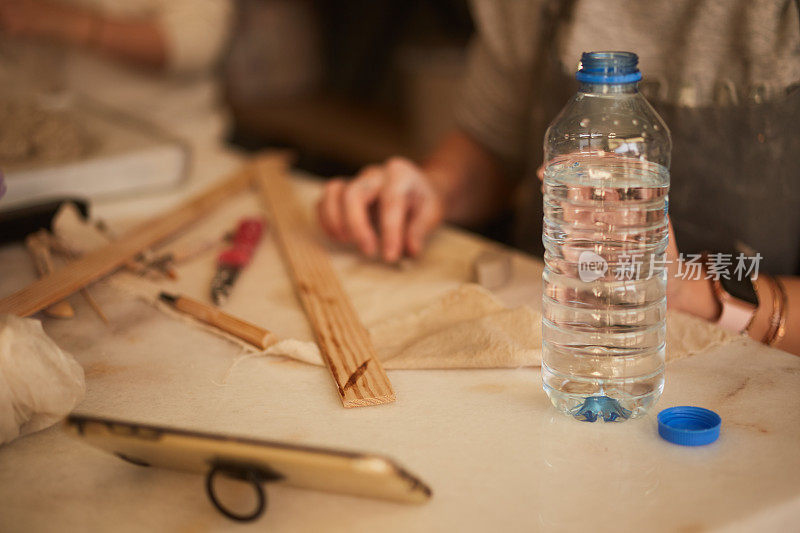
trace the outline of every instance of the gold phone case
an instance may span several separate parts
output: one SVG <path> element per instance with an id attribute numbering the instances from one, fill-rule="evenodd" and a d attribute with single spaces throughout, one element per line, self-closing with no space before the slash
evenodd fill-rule
<path id="1" fill-rule="evenodd" d="M 129 462 L 142 466 L 153 466 L 198 473 L 206 475 L 206 487 L 211 501 L 224 515 L 237 520 L 253 520 L 262 514 L 266 501 L 261 484 L 265 482 L 284 483 L 291 486 L 408 503 L 423 503 L 431 497 L 431 489 L 423 482 L 392 461 L 382 456 L 203 433 L 72 414 L 65 420 L 65 428 L 68 432 L 94 446 L 112 453 Z M 217 473 L 250 482 L 260 500 L 255 512 L 245 515 L 235 514 L 221 505 L 214 491 L 214 479 Z"/>

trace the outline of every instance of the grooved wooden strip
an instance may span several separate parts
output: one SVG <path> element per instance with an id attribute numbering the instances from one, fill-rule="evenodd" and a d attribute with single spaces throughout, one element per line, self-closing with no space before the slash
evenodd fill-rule
<path id="1" fill-rule="evenodd" d="M 21 316 L 28 316 L 62 299 L 115 270 L 144 250 L 158 243 L 207 213 L 233 195 L 248 188 L 252 182 L 251 166 L 247 165 L 232 176 L 172 210 L 136 227 L 113 242 L 89 253 L 7 297 L 0 300 L 0 313 L 12 313 Z M 264 156 L 259 163 L 264 167 L 285 167 L 286 156 L 282 154 Z"/>
<path id="2" fill-rule="evenodd" d="M 316 301 L 310 301 L 306 294 L 304 297 L 312 306 L 319 309 L 329 320 L 326 324 L 329 328 L 331 341 L 345 354 L 353 357 L 351 362 L 356 368 L 341 387 L 346 390 L 354 386 L 357 379 L 361 379 L 361 386 L 352 390 L 359 401 L 365 397 L 374 397 L 379 388 L 371 386 L 369 374 L 363 374 L 367 366 L 352 355 L 358 353 L 372 350 L 368 337 L 362 334 L 355 310 L 349 304 L 349 300 L 329 296 L 322 293 L 324 297 Z M 316 275 L 321 282 L 327 284 L 333 283 L 339 284 L 330 268 L 326 269 L 320 267 L 321 263 L 309 259 L 307 263 L 311 270 L 309 274 Z M 297 248 L 304 253 L 297 260 L 304 261 L 307 254 L 307 246 L 301 246 Z"/>
<path id="3" fill-rule="evenodd" d="M 337 390 L 345 407 L 376 405 L 395 401 L 395 393 L 378 358 L 368 332 L 360 321 L 350 300 L 336 276 L 327 254 L 314 237 L 309 223 L 294 196 L 293 190 L 284 170 L 258 161 L 254 164 L 255 178 L 263 200 L 271 215 L 273 228 L 297 295 L 309 319 L 323 358 L 336 384 Z"/>
<path id="4" fill-rule="evenodd" d="M 306 307 L 311 307 L 316 312 L 324 311 L 332 320 L 319 329 L 319 335 L 326 336 L 341 349 L 346 356 L 366 350 L 372 351 L 368 335 L 363 334 L 363 328 L 358 321 L 357 316 L 348 298 L 339 298 L 322 289 L 316 292 L 323 297 L 316 301 L 309 301 L 306 290 L 300 291 L 300 297 Z M 287 217 L 292 216 L 291 232 L 282 236 L 282 240 L 294 242 L 295 246 L 286 253 L 296 261 L 305 262 L 309 267 L 309 275 L 316 277 L 322 286 L 331 283 L 339 285 L 327 261 L 306 260 L 310 245 L 317 244 L 311 239 L 296 239 L 294 230 L 305 223 L 303 214 L 282 204 L 276 207 L 276 211 L 286 212 Z M 350 362 L 359 364 L 354 372 L 342 386 L 345 390 L 349 389 L 356 380 L 350 381 L 354 375 L 361 380 L 362 386 L 354 390 L 358 400 L 361 400 L 362 392 L 369 398 L 378 395 L 373 391 L 381 389 L 375 382 L 371 373 L 364 373 L 368 366 L 356 360 Z M 302 282 L 298 285 L 307 290 L 307 285 Z M 321 269 L 322 263 L 329 266 Z M 356 345 L 351 344 L 348 340 L 352 340 Z M 341 330 L 342 335 L 335 334 Z M 287 194 L 282 192 L 281 197 Z"/>
<path id="5" fill-rule="evenodd" d="M 346 356 L 352 358 L 345 361 L 352 364 L 355 369 L 343 384 L 344 377 L 338 369 L 334 374 L 338 384 L 345 391 L 351 388 L 356 398 L 355 404 L 361 404 L 365 399 L 377 396 L 369 383 L 369 375 L 364 375 L 364 371 L 369 365 L 358 360 L 354 355 L 365 349 L 363 339 L 367 338 L 358 328 L 360 324 L 354 327 L 351 322 L 359 323 L 348 299 L 339 297 L 322 288 L 315 292 L 322 298 L 308 298 L 315 291 L 310 291 L 308 285 L 302 285 L 301 300 L 316 316 L 322 317 L 319 332 L 321 338 L 337 347 Z M 321 286 L 339 284 L 328 263 L 309 259 L 309 243 L 314 242 L 309 239 L 297 241 L 292 231 L 291 240 L 298 245 L 290 252 L 293 259 L 308 266 L 310 276 L 316 276 Z M 364 376 L 360 387 L 353 388 L 353 385 Z M 321 264 L 326 264 L 329 268 L 320 268 Z M 293 228 L 299 227 L 293 224 Z"/>

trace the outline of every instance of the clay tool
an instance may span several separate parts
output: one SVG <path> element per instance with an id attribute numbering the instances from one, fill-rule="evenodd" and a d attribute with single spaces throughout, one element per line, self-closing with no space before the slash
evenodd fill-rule
<path id="1" fill-rule="evenodd" d="M 259 218 L 243 218 L 239 223 L 233 238 L 231 247 L 221 252 L 218 258 L 216 273 L 211 283 L 211 299 L 217 306 L 225 303 L 235 282 L 243 269 L 249 264 L 255 249 L 262 236 L 264 224 L 263 220 Z"/>
<path id="2" fill-rule="evenodd" d="M 159 294 L 159 299 L 169 304 L 177 310 L 228 333 L 263 350 L 277 342 L 277 337 L 269 331 L 218 309 L 214 306 L 185 297 L 163 292 Z"/>
<path id="3" fill-rule="evenodd" d="M 149 249 L 143 251 L 125 263 L 125 268 L 136 275 L 142 276 L 146 276 L 157 279 L 162 277 L 166 277 L 170 279 L 177 279 L 177 276 L 171 268 L 165 263 L 154 264 L 153 254 Z M 119 237 L 104 220 L 97 220 L 94 225 L 97 230 L 107 237 L 109 241 L 116 241 Z"/>
<path id="4" fill-rule="evenodd" d="M 270 212 L 272 224 L 288 271 L 293 281 L 295 291 L 304 308 L 313 330 L 323 359 L 333 378 L 344 407 L 379 405 L 395 401 L 395 393 L 378 357 L 368 332 L 360 320 L 351 301 L 336 275 L 326 252 L 316 238 L 305 212 L 301 209 L 284 169 L 263 159 L 255 161 L 255 182 L 260 188 L 263 201 Z"/>

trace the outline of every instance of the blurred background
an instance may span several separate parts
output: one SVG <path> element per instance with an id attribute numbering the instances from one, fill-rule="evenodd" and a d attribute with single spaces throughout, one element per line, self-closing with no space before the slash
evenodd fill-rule
<path id="1" fill-rule="evenodd" d="M 301 166 L 320 174 L 349 174 L 365 164 L 380 161 L 392 155 L 423 156 L 452 125 L 450 103 L 454 100 L 464 64 L 465 46 L 473 30 L 466 0 L 351 0 L 347 1 L 239 0 L 239 19 L 223 69 L 226 98 L 233 120 L 229 141 L 248 148 L 261 148 L 265 143 L 285 145 L 298 150 Z"/>
<path id="2" fill-rule="evenodd" d="M 7 187 L 0 211 L 71 197 L 84 198 L 100 209 L 117 199 L 150 198 L 154 209 L 160 204 L 154 195 L 186 184 L 185 189 L 228 172 L 229 153 L 245 154 L 269 147 L 287 147 L 297 153 L 297 167 L 322 178 L 351 175 L 366 164 L 380 162 L 395 154 L 420 159 L 453 124 L 452 107 L 464 68 L 466 47 L 474 28 L 465 0 L 0 0 L 0 164 Z"/>

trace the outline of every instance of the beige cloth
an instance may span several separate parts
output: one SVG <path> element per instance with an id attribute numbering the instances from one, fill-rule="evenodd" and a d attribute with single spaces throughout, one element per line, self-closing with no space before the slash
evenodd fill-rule
<path id="1" fill-rule="evenodd" d="M 435 239 L 425 257 L 398 270 L 372 263 L 330 247 L 334 266 L 371 336 L 379 356 L 388 369 L 510 368 L 541 365 L 541 317 L 539 311 L 525 304 L 507 309 L 486 289 L 469 283 L 469 268 L 458 268 L 450 249 L 443 253 Z M 294 295 L 272 236 L 268 234 L 249 265 L 237 282 L 224 310 L 268 329 L 284 340 L 266 350 L 263 354 L 287 357 L 312 364 L 322 364 L 312 333 Z M 212 249 L 177 268 L 179 280 L 152 280 L 122 271 L 111 277 L 110 282 L 117 288 L 153 303 L 163 312 L 238 343 L 252 354 L 255 349 L 215 329 L 196 322 L 158 301 L 158 294 L 163 291 L 208 301 L 209 282 L 213 274 L 219 249 Z M 726 331 L 687 315 L 668 313 L 667 361 L 682 358 L 727 341 L 735 336 Z M 192 242 L 219 239 L 243 216 L 258 216 L 260 209 L 256 195 L 244 194 L 230 201 L 172 242 L 165 245 L 162 250 L 181 248 Z M 54 233 L 69 247 L 79 252 L 89 251 L 109 240 L 92 225 L 83 223 L 74 208 L 62 208 L 54 223 Z M 480 256 L 481 246 L 473 255 Z"/>
<path id="2" fill-rule="evenodd" d="M 541 362 L 541 322 L 539 314 L 526 306 L 506 310 L 487 290 L 473 284 L 466 284 L 418 311 L 384 321 L 370 328 L 369 332 L 379 357 L 386 369 L 503 368 L 529 366 L 538 366 Z M 265 354 L 285 356 L 308 363 L 323 365 L 318 349 L 314 343 L 291 340 L 280 342 L 267 350 Z"/>
<path id="3" fill-rule="evenodd" d="M 12 315 L 0 315 L 0 445 L 23 435 L 49 427 L 65 416 L 82 400 L 85 390 L 84 373 L 79 363 L 69 354 L 63 351 L 47 336 L 38 320 L 23 318 Z"/>

